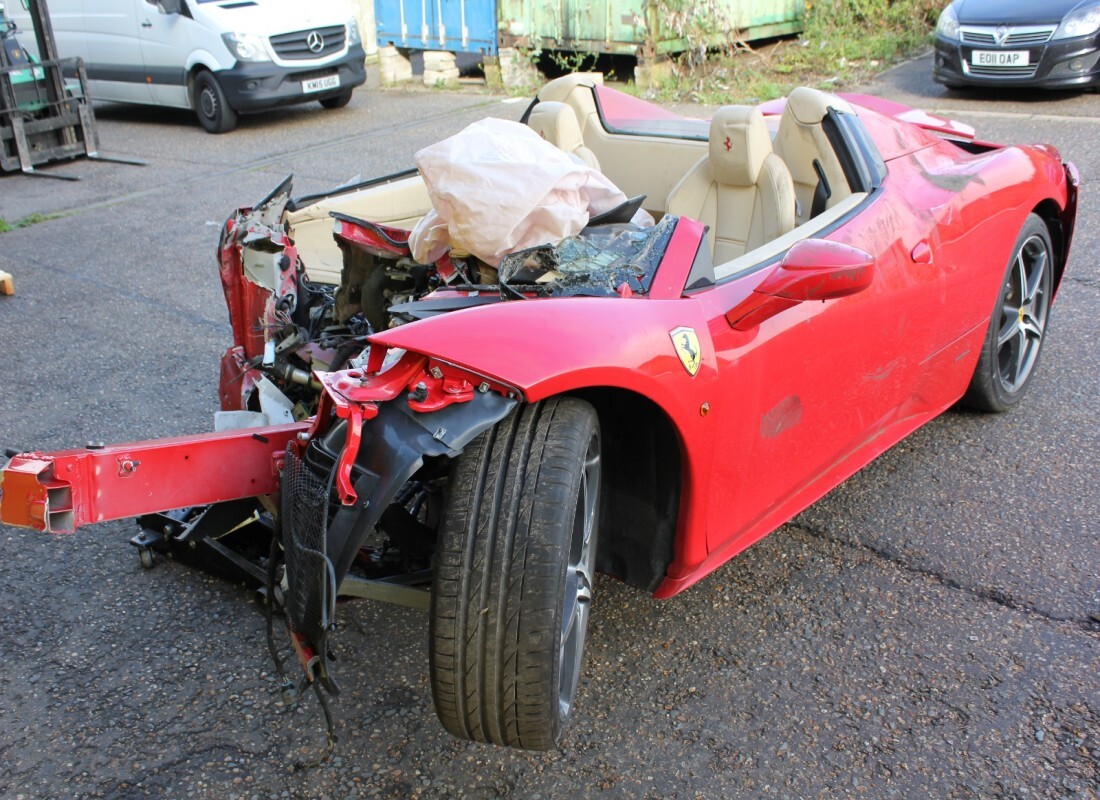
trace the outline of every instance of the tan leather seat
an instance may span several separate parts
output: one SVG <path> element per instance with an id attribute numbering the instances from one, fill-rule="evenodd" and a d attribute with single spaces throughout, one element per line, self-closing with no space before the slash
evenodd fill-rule
<path id="1" fill-rule="evenodd" d="M 814 192 L 821 192 L 822 196 L 818 201 L 817 213 L 830 207 L 852 193 L 834 149 L 821 125 L 830 108 L 847 113 L 855 113 L 850 105 L 841 98 L 807 87 L 800 87 L 792 91 L 780 120 L 774 147 L 775 152 L 785 163 L 794 182 L 799 225 L 814 216 Z M 827 184 L 829 196 L 825 197 L 825 188 L 818 189 L 821 179 L 814 165 L 815 160 L 819 163 Z"/>
<path id="2" fill-rule="evenodd" d="M 772 151 L 770 137 L 762 114 L 756 109 L 745 106 L 724 106 L 716 112 L 711 122 L 708 153 L 670 192 L 667 203 L 667 213 L 691 217 L 709 226 L 714 264 L 722 264 L 790 231 L 795 226 L 795 198 L 791 177 L 783 163 Z"/>
<path id="3" fill-rule="evenodd" d="M 597 157 L 584 143 L 576 113 L 564 103 L 551 101 L 542 101 L 535 105 L 530 114 L 527 124 L 547 141 L 565 152 L 577 156 L 586 164 L 599 171 L 600 167 Z"/>

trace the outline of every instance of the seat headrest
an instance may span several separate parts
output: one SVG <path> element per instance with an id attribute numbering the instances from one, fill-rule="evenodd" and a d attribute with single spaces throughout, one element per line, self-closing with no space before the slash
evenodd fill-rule
<path id="1" fill-rule="evenodd" d="M 771 139 L 763 116 L 759 110 L 748 106 L 724 106 L 716 111 L 711 121 L 709 145 L 709 160 L 712 177 L 720 184 L 747 186 L 755 185 L 765 158 L 772 152 Z"/>
<path id="2" fill-rule="evenodd" d="M 552 101 L 541 101 L 534 106 L 528 118 L 528 126 L 550 143 L 569 154 L 584 146 L 580 127 L 575 112 L 564 103 Z"/>
<path id="3" fill-rule="evenodd" d="M 800 87 L 793 90 L 788 97 L 784 115 L 790 114 L 799 122 L 805 125 L 813 125 L 821 122 L 830 107 L 842 112 L 855 113 L 850 104 L 841 98 L 809 87 Z"/>

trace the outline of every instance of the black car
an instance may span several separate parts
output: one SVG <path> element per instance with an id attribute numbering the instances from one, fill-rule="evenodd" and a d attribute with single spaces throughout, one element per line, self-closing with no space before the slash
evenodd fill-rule
<path id="1" fill-rule="evenodd" d="M 934 80 L 950 88 L 969 86 L 1022 86 L 1052 88 L 1082 88 L 1100 84 L 1100 0 L 955 0 L 940 15 L 935 36 Z"/>

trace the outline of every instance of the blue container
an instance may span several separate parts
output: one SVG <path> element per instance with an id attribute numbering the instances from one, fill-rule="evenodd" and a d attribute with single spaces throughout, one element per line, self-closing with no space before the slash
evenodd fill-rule
<path id="1" fill-rule="evenodd" d="M 418 50 L 442 50 L 497 55 L 497 0 L 375 0 L 375 11 L 378 44 Z"/>

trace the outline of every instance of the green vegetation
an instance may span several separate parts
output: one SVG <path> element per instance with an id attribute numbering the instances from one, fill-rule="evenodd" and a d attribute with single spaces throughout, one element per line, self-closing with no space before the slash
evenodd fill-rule
<path id="1" fill-rule="evenodd" d="M 45 215 L 33 213 L 15 222 L 10 223 L 0 217 L 0 233 L 3 233 L 22 228 L 54 218 L 57 215 Z"/>
<path id="2" fill-rule="evenodd" d="M 807 0 L 805 7 L 805 29 L 799 37 L 750 47 L 723 19 L 719 5 L 712 0 L 660 0 L 665 20 L 687 40 L 690 48 L 649 88 L 638 87 L 638 91 L 659 100 L 711 103 L 758 102 L 782 96 L 798 85 L 806 85 L 833 90 L 855 83 L 928 46 L 932 29 L 947 0 Z"/>

